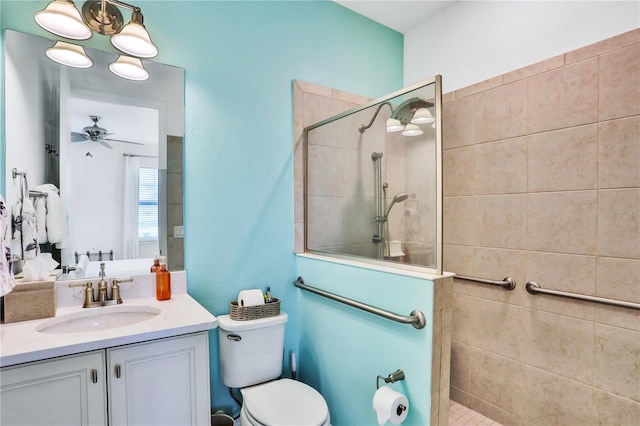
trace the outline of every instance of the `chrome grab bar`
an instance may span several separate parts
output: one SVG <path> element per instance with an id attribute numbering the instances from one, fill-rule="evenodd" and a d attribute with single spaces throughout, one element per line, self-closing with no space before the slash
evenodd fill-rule
<path id="1" fill-rule="evenodd" d="M 465 276 L 456 274 L 454 278 L 463 280 L 470 281 L 491 285 L 498 286 L 502 287 L 507 290 L 514 290 L 516 287 L 516 282 L 514 278 L 508 277 L 505 278 L 501 281 L 485 279 Z"/>
<path id="2" fill-rule="evenodd" d="M 535 295 L 539 293 L 552 295 L 567 298 L 578 300 L 587 301 L 619 307 L 631 309 L 640 310 L 640 304 L 638 303 L 629 302 L 612 299 L 566 292 L 562 291 L 547 289 L 542 288 L 538 282 L 531 281 L 526 283 L 526 289 L 530 294 Z"/>
<path id="3" fill-rule="evenodd" d="M 413 310 L 410 316 L 404 316 L 363 303 L 329 292 L 305 284 L 302 277 L 298 277 L 294 284 L 298 288 L 317 294 L 330 299 L 362 310 L 382 317 L 397 322 L 405 324 L 411 324 L 414 328 L 419 329 L 424 328 L 426 324 L 426 319 L 423 313 L 418 310 Z"/>

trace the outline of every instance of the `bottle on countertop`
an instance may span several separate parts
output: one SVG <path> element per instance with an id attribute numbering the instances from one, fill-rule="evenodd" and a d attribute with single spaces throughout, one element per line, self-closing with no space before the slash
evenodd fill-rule
<path id="1" fill-rule="evenodd" d="M 162 256 L 159 262 L 159 268 L 156 274 L 156 297 L 158 301 L 167 300 L 171 299 L 171 277 L 170 273 L 166 267 L 166 258 Z"/>
<path id="2" fill-rule="evenodd" d="M 158 253 L 155 253 L 154 255 L 153 264 L 150 269 L 150 272 L 153 273 L 157 272 L 159 270 L 160 266 L 159 264 L 160 262 Z"/>
<path id="3" fill-rule="evenodd" d="M 273 301 L 270 290 L 270 286 L 267 286 L 266 291 L 264 296 L 265 302 L 265 303 L 269 303 L 273 302 Z"/>

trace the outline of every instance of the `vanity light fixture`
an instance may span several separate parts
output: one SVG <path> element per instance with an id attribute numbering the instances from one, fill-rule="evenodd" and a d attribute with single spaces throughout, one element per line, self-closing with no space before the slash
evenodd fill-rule
<path id="1" fill-rule="evenodd" d="M 410 122 L 414 124 L 425 124 L 435 122 L 435 118 L 432 115 L 428 108 L 424 107 L 419 107 L 415 112 Z"/>
<path id="2" fill-rule="evenodd" d="M 91 58 L 87 56 L 83 47 L 78 45 L 61 41 L 57 41 L 55 45 L 47 49 L 45 53 L 50 59 L 63 65 L 64 65 L 76 68 L 88 68 L 92 66 L 93 62 Z"/>
<path id="3" fill-rule="evenodd" d="M 71 39 L 81 40 L 85 40 L 90 38 L 92 34 L 91 30 L 83 21 L 72 0 L 54 0 L 48 4 L 46 8 L 36 13 L 34 16 L 35 21 L 43 28 L 48 31 L 59 36 Z"/>
<path id="4" fill-rule="evenodd" d="M 120 55 L 116 61 L 109 64 L 109 68 L 111 72 L 118 76 L 129 80 L 140 81 L 147 80 L 149 77 L 149 73 L 144 67 L 140 59 L 124 55 Z"/>
<path id="5" fill-rule="evenodd" d="M 386 124 L 386 130 L 388 133 L 393 132 L 398 132 L 404 130 L 404 126 L 402 124 L 399 120 L 392 118 L 388 118 Z"/>
<path id="6" fill-rule="evenodd" d="M 360 125 L 358 129 L 360 133 L 363 133 L 372 126 L 382 107 L 386 105 L 391 109 L 391 115 L 386 121 L 386 133 L 402 131 L 402 136 L 418 136 L 423 134 L 423 130 L 417 124 L 435 123 L 435 119 L 432 115 L 428 107 L 433 107 L 433 103 L 416 97 L 406 100 L 394 108 L 390 102 L 384 102 L 378 105 L 370 121 L 367 125 Z"/>
<path id="7" fill-rule="evenodd" d="M 123 78 L 139 81 L 149 79 L 149 74 L 139 58 L 151 58 L 157 56 L 158 50 L 151 40 L 143 21 L 143 16 L 140 8 L 117 0 L 87 0 L 82 7 L 82 15 L 77 9 L 72 0 L 53 0 L 45 8 L 34 15 L 35 21 L 44 29 L 54 34 L 71 39 L 84 40 L 91 37 L 92 31 L 111 36 L 111 42 L 114 47 L 130 56 L 122 55 L 114 62 L 109 65 L 109 69 L 115 74 Z M 79 68 L 86 68 L 91 66 L 94 62 L 85 54 L 83 47 L 64 42 L 58 42 L 55 46 L 47 50 L 47 56 L 53 60 L 62 64 Z M 132 11 L 130 23 L 123 26 L 123 18 L 118 6 Z"/>
<path id="8" fill-rule="evenodd" d="M 405 136 L 418 136 L 423 134 L 422 130 L 419 126 L 415 124 L 410 123 L 406 125 L 404 130 L 402 131 L 402 135 Z"/>

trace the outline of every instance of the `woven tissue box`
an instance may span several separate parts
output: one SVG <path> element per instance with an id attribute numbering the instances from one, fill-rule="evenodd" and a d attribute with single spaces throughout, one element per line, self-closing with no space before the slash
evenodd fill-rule
<path id="1" fill-rule="evenodd" d="M 10 323 L 45 318 L 54 317 L 56 312 L 55 281 L 39 281 L 25 282 L 21 280 L 16 280 L 16 285 L 11 292 L 4 296 L 4 323 Z"/>
<path id="2" fill-rule="evenodd" d="M 245 321 L 269 317 L 280 315 L 280 300 L 276 298 L 271 302 L 260 305 L 248 306 L 239 306 L 237 301 L 230 302 L 230 319 L 237 321 Z"/>

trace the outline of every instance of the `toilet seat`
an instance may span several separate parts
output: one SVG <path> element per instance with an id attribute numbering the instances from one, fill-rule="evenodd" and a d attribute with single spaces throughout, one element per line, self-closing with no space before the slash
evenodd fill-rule
<path id="1" fill-rule="evenodd" d="M 299 425 L 320 426 L 329 424 L 329 413 L 327 404 L 321 394 L 311 387 L 303 383 L 289 379 L 282 379 L 250 387 L 241 389 L 244 400 L 242 409 L 253 424 L 260 425 Z"/>

